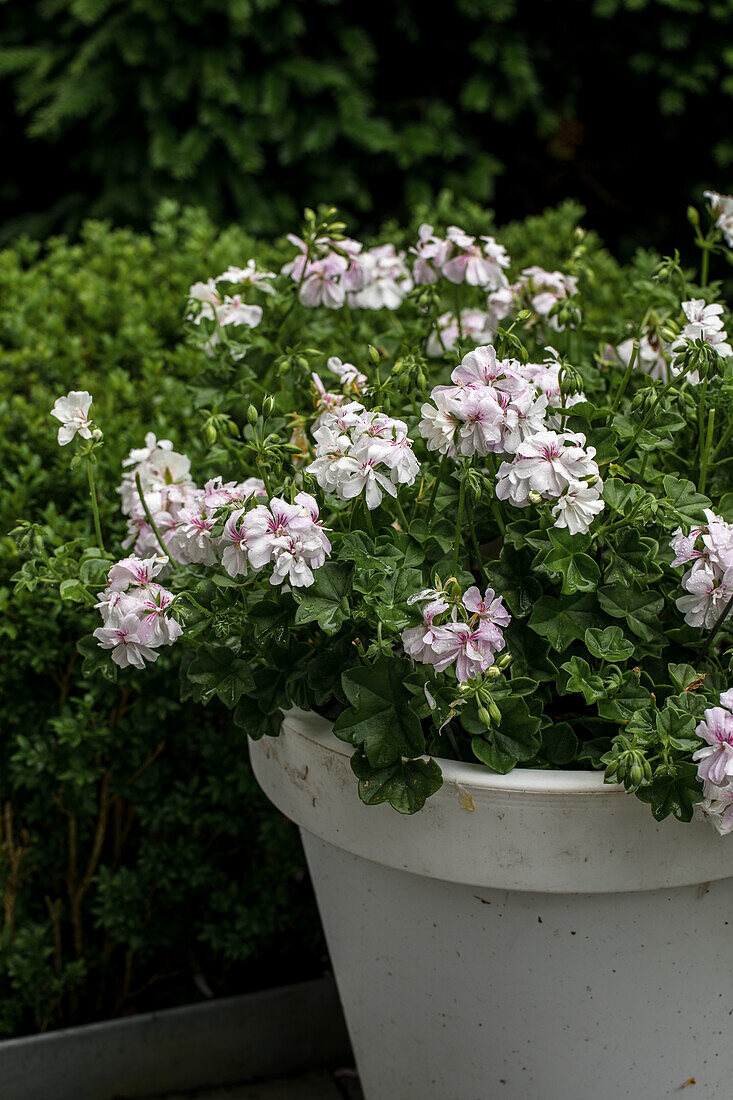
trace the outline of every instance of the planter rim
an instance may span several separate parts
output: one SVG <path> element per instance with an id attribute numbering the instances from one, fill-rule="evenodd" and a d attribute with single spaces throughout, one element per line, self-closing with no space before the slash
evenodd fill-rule
<path id="1" fill-rule="evenodd" d="M 683 824 L 672 818 L 656 822 L 648 807 L 618 784 L 604 784 L 602 773 L 519 769 L 502 777 L 479 765 L 441 760 L 444 784 L 415 815 L 401 815 L 387 804 L 367 806 L 361 802 L 350 763 L 351 747 L 334 736 L 330 722 L 314 713 L 292 710 L 283 719 L 281 735 L 250 742 L 250 756 L 255 775 L 271 802 L 306 832 L 364 859 L 424 877 L 490 889 L 567 894 L 619 893 L 696 886 L 733 876 L 733 843 L 699 820 Z"/>
<path id="2" fill-rule="evenodd" d="M 435 757 L 443 775 L 444 783 L 451 782 L 464 786 L 500 791 L 529 792 L 548 795 L 586 794 L 615 797 L 627 795 L 622 785 L 616 783 L 604 783 L 603 771 L 517 768 L 506 774 L 495 773 L 480 763 L 464 762 Z M 293 708 L 284 716 L 283 729 L 296 728 L 299 735 L 350 759 L 354 751 L 353 746 L 337 737 L 332 731 L 331 723 L 315 713 Z"/>

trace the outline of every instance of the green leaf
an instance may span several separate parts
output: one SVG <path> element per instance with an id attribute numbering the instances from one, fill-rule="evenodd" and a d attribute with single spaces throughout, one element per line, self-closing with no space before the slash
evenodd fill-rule
<path id="1" fill-rule="evenodd" d="M 621 628 L 617 626 L 609 626 L 604 629 L 596 628 L 589 628 L 585 633 L 585 644 L 591 654 L 596 658 L 611 662 L 623 661 L 631 657 L 634 652 L 634 644 L 625 637 Z"/>
<path id="2" fill-rule="evenodd" d="M 570 661 L 565 663 L 561 666 L 568 676 L 565 692 L 582 694 L 587 704 L 591 704 L 606 694 L 605 683 L 599 675 L 591 673 L 589 664 L 581 658 L 573 656 Z"/>
<path id="3" fill-rule="evenodd" d="M 249 665 L 231 649 L 225 646 L 214 646 L 200 649 L 187 669 L 187 678 L 198 690 L 193 694 L 197 700 L 205 704 L 216 696 L 230 709 L 233 709 L 243 694 L 251 692 L 254 687 L 254 681 Z"/>
<path id="4" fill-rule="evenodd" d="M 364 752 L 357 751 L 351 759 L 352 770 L 359 780 L 358 791 L 361 799 L 367 806 L 387 802 L 400 813 L 409 815 L 418 811 L 424 806 L 426 799 L 440 789 L 444 781 L 440 768 L 434 759 L 398 761 L 381 768 L 372 767 Z"/>
<path id="5" fill-rule="evenodd" d="M 662 630 L 659 617 L 664 607 L 664 596 L 648 591 L 644 591 L 636 584 L 629 586 L 615 584 L 602 587 L 598 592 L 598 600 L 602 608 L 611 616 L 617 618 L 624 618 L 630 629 L 645 642 L 653 642 L 660 637 Z"/>
<path id="6" fill-rule="evenodd" d="M 233 724 L 243 730 L 251 740 L 258 740 L 265 736 L 279 736 L 283 715 L 283 711 L 279 709 L 270 713 L 263 713 L 254 699 L 243 697 L 238 704 L 233 715 Z"/>
<path id="7" fill-rule="evenodd" d="M 561 722 L 551 725 L 542 731 L 542 753 L 551 764 L 557 767 L 563 767 L 575 760 L 579 749 L 579 739 L 568 722 Z"/>
<path id="8" fill-rule="evenodd" d="M 679 479 L 667 474 L 663 479 L 664 490 L 675 518 L 679 523 L 689 526 L 705 523 L 704 509 L 712 507 L 711 502 L 706 496 L 697 492 L 693 483 L 684 479 Z"/>
<path id="9" fill-rule="evenodd" d="M 531 759 L 536 755 L 541 743 L 539 732 L 541 719 L 530 713 L 529 709 L 524 699 L 510 697 L 497 701 L 501 716 L 501 723 L 472 738 L 472 749 L 477 758 L 493 770 L 501 774 L 505 774 L 513 769 L 517 764 Z M 476 704 L 471 704 L 466 709 L 466 723 L 477 729 L 476 723 L 471 721 L 470 707 Z"/>
<path id="10" fill-rule="evenodd" d="M 411 696 L 405 689 L 403 681 L 412 670 L 409 661 L 382 657 L 374 665 L 358 667 L 345 672 L 342 677 L 342 687 L 351 706 L 336 719 L 333 732 L 343 740 L 364 750 L 372 767 L 381 768 L 393 763 L 402 756 L 411 757 L 419 756 L 424 752 L 425 744 L 421 724 L 411 707 Z"/>
<path id="11" fill-rule="evenodd" d="M 61 581 L 59 587 L 59 593 L 62 600 L 79 603 L 89 603 L 89 594 L 87 590 L 78 578 L 68 578 Z"/>
<path id="12" fill-rule="evenodd" d="M 590 592 L 595 590 L 600 579 L 600 570 L 593 558 L 583 552 L 590 544 L 590 539 L 586 536 L 574 536 L 564 529 L 550 529 L 549 534 L 552 547 L 539 561 L 539 568 L 544 572 L 550 574 L 562 574 L 562 593 L 568 595 L 579 591 Z"/>
<path id="13" fill-rule="evenodd" d="M 108 681 L 117 682 L 119 669 L 111 659 L 110 651 L 102 649 L 98 646 L 96 641 L 90 634 L 77 641 L 77 650 L 83 656 L 82 672 L 85 677 L 90 677 L 99 671 Z"/>
<path id="14" fill-rule="evenodd" d="M 623 677 L 616 691 L 608 697 L 599 700 L 597 704 L 598 713 L 602 717 L 615 722 L 624 723 L 628 722 L 636 711 L 647 708 L 652 700 L 650 692 L 642 686 L 633 672 L 628 672 Z"/>
<path id="15" fill-rule="evenodd" d="M 293 593 L 299 604 L 296 612 L 295 623 L 299 625 L 315 621 L 326 634 L 336 634 L 350 614 L 348 595 L 351 590 L 352 569 L 336 562 L 329 562 L 316 571 L 313 585 L 306 589 L 295 589 Z"/>
<path id="16" fill-rule="evenodd" d="M 542 597 L 536 604 L 528 625 L 534 632 L 547 639 L 555 650 L 562 652 L 574 641 L 583 639 L 587 628 L 597 624 L 599 618 L 597 601 L 594 595 L 588 594 L 580 597 L 559 599 L 549 596 Z"/>

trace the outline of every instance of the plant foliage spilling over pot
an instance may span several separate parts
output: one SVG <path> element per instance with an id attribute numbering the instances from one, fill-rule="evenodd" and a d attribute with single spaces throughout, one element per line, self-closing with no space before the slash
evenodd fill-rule
<path id="1" fill-rule="evenodd" d="M 655 818 L 691 819 L 696 804 L 722 832 L 733 826 L 733 695 L 730 690 L 733 553 L 732 433 L 733 361 L 721 284 L 709 280 L 731 255 L 733 199 L 709 192 L 706 214 L 688 213 L 702 259 L 699 272 L 684 270 L 677 258 L 642 257 L 621 271 L 592 235 L 576 230 L 559 256 L 512 260 L 512 231 L 479 235 L 455 225 L 422 225 L 408 244 L 396 228 L 373 248 L 347 237 L 333 210 L 307 211 L 301 235 L 272 251 L 268 269 L 251 259 L 191 288 L 184 316 L 202 364 L 191 393 L 217 475 L 201 484 L 181 442 L 147 437 L 126 461 L 118 492 L 128 525 L 127 558 L 106 547 L 98 525 L 96 545 L 80 555 L 72 543 L 54 560 L 32 553 L 18 583 L 57 578 L 65 598 L 96 608 L 103 622 L 81 644 L 86 670 L 112 677 L 155 661 L 165 646 L 185 646 L 182 697 L 204 703 L 220 699 L 252 738 L 278 734 L 283 708 L 296 704 L 335 719 L 334 733 L 354 747 L 353 766 L 362 800 L 412 814 L 441 786 L 440 756 L 476 761 L 501 774 L 516 768 L 598 768 L 649 803 Z M 86 468 L 96 508 L 95 463 L 104 438 L 86 390 L 58 399 L 59 443 L 76 447 L 72 463 Z M 30 547 L 38 533 L 31 526 L 18 536 Z"/>

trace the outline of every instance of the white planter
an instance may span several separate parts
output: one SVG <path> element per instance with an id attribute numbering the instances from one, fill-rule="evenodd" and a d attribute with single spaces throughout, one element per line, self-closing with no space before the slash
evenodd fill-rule
<path id="1" fill-rule="evenodd" d="M 733 838 L 720 838 L 704 823 L 654 822 L 647 807 L 617 787 L 604 785 L 601 774 L 520 770 L 500 777 L 477 765 L 443 762 L 444 786 L 415 817 L 402 817 L 388 806 L 367 807 L 360 803 L 349 761 L 351 751 L 320 717 L 295 711 L 285 717 L 282 736 L 251 743 L 252 764 L 260 785 L 277 807 L 300 826 L 366 1100 L 599 1100 L 672 1097 L 694 1077 L 692 1095 L 714 1100 L 730 1097 L 733 1066 Z"/>

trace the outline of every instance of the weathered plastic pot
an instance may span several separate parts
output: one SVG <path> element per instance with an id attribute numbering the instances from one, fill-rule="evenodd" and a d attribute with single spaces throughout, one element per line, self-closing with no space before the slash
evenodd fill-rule
<path id="1" fill-rule="evenodd" d="M 278 808 L 300 827 L 366 1100 L 599 1100 L 674 1097 L 685 1086 L 708 1100 L 730 1097 L 733 1065 L 733 838 L 720 838 L 705 823 L 654 822 L 647 807 L 593 773 L 518 770 L 500 777 L 477 765 L 443 762 L 444 786 L 415 817 L 402 817 L 387 806 L 366 807 L 360 802 L 349 761 L 351 751 L 319 716 L 292 711 L 284 720 L 282 736 L 251 743 L 252 764 L 261 787 Z"/>

